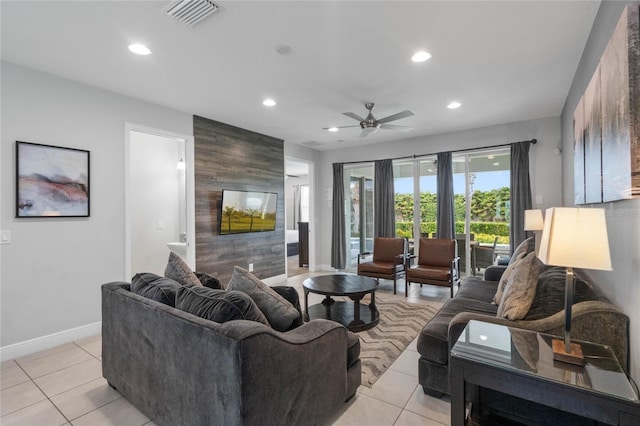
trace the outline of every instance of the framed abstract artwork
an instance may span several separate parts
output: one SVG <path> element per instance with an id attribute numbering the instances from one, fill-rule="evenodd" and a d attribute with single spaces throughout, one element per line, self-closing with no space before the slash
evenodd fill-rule
<path id="1" fill-rule="evenodd" d="M 15 216 L 19 218 L 36 217 L 89 217 L 90 213 L 89 179 L 90 173 L 90 151 L 47 145 L 16 141 L 16 211 Z"/>
<path id="2" fill-rule="evenodd" d="M 640 3 L 626 6 L 616 26 L 590 82 L 574 113 L 574 166 L 575 204 L 599 203 L 640 197 Z"/>

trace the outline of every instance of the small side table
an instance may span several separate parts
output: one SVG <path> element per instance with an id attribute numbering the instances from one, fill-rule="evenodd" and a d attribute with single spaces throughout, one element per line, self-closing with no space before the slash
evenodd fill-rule
<path id="1" fill-rule="evenodd" d="M 585 365 L 580 367 L 554 361 L 551 346 L 552 336 L 541 333 L 472 320 L 467 325 L 460 337 L 451 350 L 450 363 L 451 391 L 451 426 L 464 426 L 466 401 L 472 401 L 471 411 L 478 409 L 477 387 L 487 388 L 598 421 L 606 424 L 631 426 L 640 424 L 640 402 L 634 390 L 610 347 L 594 343 L 580 342 L 585 358 Z"/>

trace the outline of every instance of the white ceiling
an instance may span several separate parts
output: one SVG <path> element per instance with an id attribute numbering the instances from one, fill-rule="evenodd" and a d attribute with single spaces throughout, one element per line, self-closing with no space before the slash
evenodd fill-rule
<path id="1" fill-rule="evenodd" d="M 367 143 L 374 143 L 550 116 L 559 116 L 600 3 L 596 1 L 430 1 L 410 2 L 388 1 L 219 1 L 220 10 L 191 29 L 160 12 L 169 1 L 1 1 L 1 55 L 4 60 L 144 100 L 308 146 L 323 150 Z M 365 116 L 364 102 L 376 102 L 375 115 L 378 119 L 409 108 L 416 115 L 392 123 L 414 128 L 408 133 L 380 130 L 363 140 L 359 128 L 345 129 L 333 134 L 321 128 L 358 124 L 340 113 L 351 112 Z M 154 54 L 144 57 L 131 54 L 126 47 L 133 42 L 145 43 Z M 410 56 L 418 49 L 426 49 L 434 56 L 422 64 L 411 63 Z M 276 45 L 291 45 L 293 53 L 285 57 L 275 51 Z M 269 109 L 261 104 L 264 97 L 274 97 L 278 106 Z M 464 103 L 458 110 L 449 110 L 445 106 L 454 99 Z"/>

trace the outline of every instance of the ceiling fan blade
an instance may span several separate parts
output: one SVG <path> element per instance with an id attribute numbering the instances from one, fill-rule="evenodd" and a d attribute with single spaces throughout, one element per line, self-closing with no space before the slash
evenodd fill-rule
<path id="1" fill-rule="evenodd" d="M 414 113 L 408 110 L 404 111 L 400 112 L 386 117 L 378 120 L 377 119 L 378 123 L 383 124 L 388 122 L 397 120 L 415 115 Z"/>
<path id="2" fill-rule="evenodd" d="M 412 130 L 412 128 L 407 126 L 393 125 L 387 124 L 383 124 L 379 126 L 381 127 L 380 128 L 384 129 L 402 131 L 406 132 Z"/>
<path id="3" fill-rule="evenodd" d="M 365 119 L 352 112 L 346 112 L 342 114 L 346 116 L 347 116 L 356 120 L 360 122 L 363 121 L 365 121 Z"/>
<path id="4" fill-rule="evenodd" d="M 324 130 L 329 130 L 329 129 L 334 127 L 338 129 L 349 128 L 361 127 L 359 126 L 361 125 L 352 125 L 348 126 L 334 126 L 322 128 Z"/>

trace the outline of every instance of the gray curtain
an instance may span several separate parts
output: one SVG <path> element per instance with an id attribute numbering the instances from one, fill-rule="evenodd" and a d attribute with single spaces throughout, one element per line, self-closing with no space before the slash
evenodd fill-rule
<path id="1" fill-rule="evenodd" d="M 437 154 L 437 238 L 455 238 L 454 194 L 453 183 L 452 156 L 452 152 L 442 152 Z"/>
<path id="2" fill-rule="evenodd" d="M 293 198 L 293 205 L 294 203 L 293 210 L 294 208 L 293 215 L 293 229 L 298 229 L 298 223 L 301 219 L 301 188 L 299 184 L 292 185 L 294 189 Z"/>
<path id="3" fill-rule="evenodd" d="M 344 204 L 345 200 L 344 185 L 344 167 L 342 163 L 333 163 L 333 196 L 332 215 L 333 221 L 332 232 L 331 255 L 331 266 L 336 269 L 345 269 L 346 265 L 346 232 L 345 211 Z"/>
<path id="4" fill-rule="evenodd" d="M 395 202 L 394 187 L 393 164 L 391 159 L 384 160 L 375 160 L 374 166 L 374 236 L 379 237 L 395 237 Z"/>
<path id="5" fill-rule="evenodd" d="M 511 166 L 510 189 L 511 196 L 510 209 L 510 239 L 512 252 L 520 243 L 526 239 L 526 234 L 524 230 L 524 211 L 532 208 L 531 191 L 529 172 L 529 155 L 530 141 L 513 143 L 510 146 Z"/>

